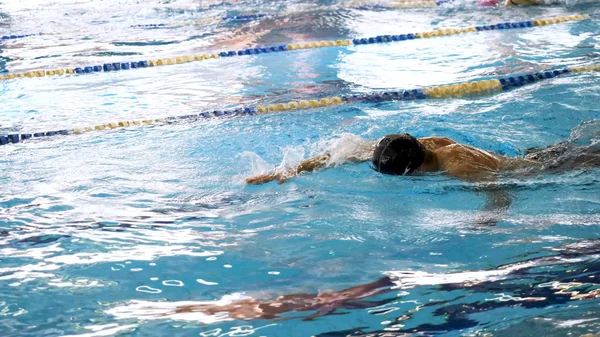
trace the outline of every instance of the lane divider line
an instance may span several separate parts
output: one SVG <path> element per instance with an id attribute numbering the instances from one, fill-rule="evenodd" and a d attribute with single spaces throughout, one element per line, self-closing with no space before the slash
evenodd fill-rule
<path id="1" fill-rule="evenodd" d="M 31 133 L 0 135 L 0 145 L 6 145 L 12 143 L 18 143 L 29 139 L 44 138 L 61 135 L 79 134 L 128 127 L 161 124 L 168 124 L 186 121 L 192 121 L 210 118 L 259 115 L 263 115 L 281 112 L 306 110 L 327 107 L 356 102 L 363 102 L 368 103 L 389 101 L 452 98 L 474 97 L 506 91 L 529 84 L 569 74 L 574 74 L 595 71 L 600 71 L 600 64 L 551 70 L 534 73 L 526 73 L 521 75 L 500 77 L 492 79 L 459 83 L 449 85 L 433 86 L 417 89 L 380 92 L 356 95 L 327 97 L 318 99 L 304 100 L 247 107 L 228 110 L 220 110 L 210 111 L 194 114 L 154 119 L 112 122 L 90 126 L 59 130 Z"/>
<path id="2" fill-rule="evenodd" d="M 46 70 L 35 70 L 22 73 L 13 73 L 0 76 L 0 80 L 11 80 L 16 78 L 54 76 L 69 74 L 85 74 L 116 71 L 178 64 L 200 61 L 213 58 L 245 56 L 282 52 L 305 49 L 340 47 L 344 46 L 387 43 L 418 39 L 498 30 L 502 31 L 519 28 L 535 27 L 574 21 L 589 19 L 589 14 L 582 15 L 564 16 L 546 19 L 540 19 L 518 22 L 507 22 L 489 25 L 458 28 L 446 28 L 423 32 L 395 35 L 380 35 L 375 37 L 355 39 L 345 39 L 303 43 L 294 43 L 275 46 L 251 48 L 242 50 L 223 51 L 218 53 L 176 56 L 176 57 L 129 62 L 106 63 L 102 65 L 93 65 L 73 68 Z"/>

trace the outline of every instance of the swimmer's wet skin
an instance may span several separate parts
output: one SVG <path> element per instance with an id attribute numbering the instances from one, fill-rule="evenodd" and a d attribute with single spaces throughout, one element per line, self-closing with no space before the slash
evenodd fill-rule
<path id="1" fill-rule="evenodd" d="M 554 172 L 600 166 L 600 151 L 597 147 L 591 146 L 587 147 L 577 146 L 569 142 L 562 142 L 550 147 L 528 152 L 525 157 L 515 157 L 511 158 L 491 153 L 481 149 L 458 143 L 448 138 L 440 137 L 415 138 L 408 133 L 387 135 L 377 142 L 372 141 L 372 156 L 365 156 L 360 149 L 356 149 L 356 153 L 344 158 L 346 162 L 363 162 L 371 160 L 374 169 L 380 173 L 394 175 L 404 175 L 416 172 L 443 172 L 452 177 L 473 182 L 493 180 L 494 174 L 504 171 L 512 171 L 520 169 L 535 169 Z M 311 172 L 320 168 L 330 166 L 330 153 L 311 158 L 300 163 L 297 167 L 278 172 L 247 178 L 246 183 L 251 184 L 260 184 L 276 180 L 281 183 L 304 172 Z"/>
<path id="2" fill-rule="evenodd" d="M 443 171 L 451 176 L 470 181 L 478 181 L 490 179 L 495 172 L 522 167 L 541 166 L 538 162 L 524 158 L 508 158 L 492 154 L 486 151 L 458 143 L 448 138 L 438 137 L 416 138 L 406 133 L 404 134 L 394 134 L 386 136 L 373 145 L 372 158 L 366 158 L 358 156 L 346 158 L 351 162 L 372 161 L 373 168 L 380 173 L 394 175 L 403 175 L 415 172 L 434 172 Z M 329 154 L 325 154 L 303 161 L 298 167 L 279 172 L 249 178 L 245 181 L 250 184 L 259 184 L 277 180 L 281 183 L 296 175 L 306 172 L 310 172 L 328 165 Z"/>

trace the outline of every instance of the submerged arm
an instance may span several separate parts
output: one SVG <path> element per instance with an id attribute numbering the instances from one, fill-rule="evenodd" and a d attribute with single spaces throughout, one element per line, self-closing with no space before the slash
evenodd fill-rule
<path id="1" fill-rule="evenodd" d="M 506 213 L 512 202 L 510 194 L 499 186 L 494 186 L 495 178 L 491 171 L 489 172 L 465 174 L 463 171 L 461 174 L 454 174 L 447 172 L 452 176 L 479 185 L 477 188 L 477 192 L 483 192 L 485 203 L 483 210 L 484 212 L 476 217 L 476 223 L 479 225 L 484 225 L 495 226 L 496 223 L 501 220 Z"/>
<path id="2" fill-rule="evenodd" d="M 484 205 L 485 216 L 478 216 L 477 223 L 480 224 L 493 225 L 500 220 L 511 204 L 511 197 L 506 191 L 494 185 L 496 178 L 496 172 L 500 169 L 501 161 L 494 157 L 490 157 L 485 154 L 482 157 L 481 153 L 472 152 L 467 148 L 457 148 L 461 153 L 453 153 L 455 160 L 449 160 L 444 163 L 444 168 L 449 175 L 478 185 L 478 191 L 485 192 L 485 207 Z"/>

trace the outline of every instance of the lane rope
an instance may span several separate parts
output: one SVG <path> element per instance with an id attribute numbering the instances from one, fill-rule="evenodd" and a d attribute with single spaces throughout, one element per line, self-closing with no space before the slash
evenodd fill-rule
<path id="1" fill-rule="evenodd" d="M 186 63 L 215 58 L 265 54 L 272 53 L 306 49 L 337 47 L 355 45 L 378 44 L 404 41 L 417 39 L 438 37 L 487 31 L 502 31 L 520 28 L 536 27 L 572 21 L 577 21 L 589 19 L 589 14 L 580 15 L 563 16 L 545 19 L 539 19 L 517 22 L 507 22 L 488 25 L 459 28 L 446 28 L 423 32 L 395 35 L 383 35 L 367 38 L 345 39 L 304 43 L 294 43 L 275 46 L 251 48 L 237 51 L 232 50 L 209 54 L 187 55 L 161 59 L 155 59 L 131 62 L 124 62 L 106 63 L 102 65 L 93 65 L 73 68 L 46 70 L 34 70 L 21 73 L 13 73 L 0 76 L 0 80 L 9 80 L 26 77 L 30 78 L 34 77 L 57 76 L 68 74 L 86 74 L 102 72 L 107 72 Z"/>
<path id="2" fill-rule="evenodd" d="M 363 102 L 367 103 L 391 101 L 404 101 L 428 99 L 474 97 L 506 91 L 529 84 L 569 74 L 574 74 L 595 71 L 600 71 L 600 63 L 586 66 L 572 67 L 518 75 L 500 77 L 491 79 L 428 87 L 417 89 L 379 92 L 356 95 L 327 97 L 318 99 L 294 101 L 286 103 L 279 103 L 237 108 L 236 109 L 208 111 L 202 113 L 154 119 L 112 122 L 91 126 L 60 130 L 31 133 L 0 135 L 0 145 L 4 145 L 18 143 L 29 139 L 44 138 L 61 135 L 81 134 L 85 133 L 136 126 L 162 124 L 169 124 L 179 122 L 200 120 L 209 118 L 260 115 L 290 111 L 298 111 L 339 105 L 356 102 Z"/>

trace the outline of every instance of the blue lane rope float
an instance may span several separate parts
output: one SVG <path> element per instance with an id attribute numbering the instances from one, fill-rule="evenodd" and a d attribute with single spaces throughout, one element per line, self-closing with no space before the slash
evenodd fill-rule
<path id="1" fill-rule="evenodd" d="M 39 34 L 34 34 L 16 35 L 5 35 L 1 36 L 0 40 L 10 40 L 23 38 L 33 36 L 45 35 L 42 33 L 37 33 Z"/>
<path id="2" fill-rule="evenodd" d="M 75 30 L 66 31 L 51 33 L 41 33 L 43 32 L 32 34 L 25 34 L 17 35 L 13 34 L 9 35 L 4 35 L 0 37 L 0 41 L 7 40 L 11 40 L 18 39 L 35 36 L 44 36 L 61 35 L 65 34 L 81 32 L 80 28 Z"/>
<path id="3" fill-rule="evenodd" d="M 557 69 L 511 76 L 506 76 L 492 79 L 437 86 L 432 86 L 419 89 L 379 92 L 366 94 L 324 98 L 246 107 L 229 110 L 217 110 L 181 116 L 176 116 L 164 118 L 114 122 L 87 127 L 32 133 L 0 135 L 0 145 L 6 145 L 10 143 L 18 143 L 27 139 L 44 138 L 60 135 L 79 134 L 110 129 L 116 129 L 126 127 L 159 124 L 167 124 L 184 121 L 191 121 L 210 118 L 256 115 L 261 115 L 279 112 L 304 110 L 357 102 L 365 102 L 369 103 L 376 102 L 446 98 L 473 97 L 505 91 L 533 83 L 569 74 L 596 71 L 600 71 L 600 64 L 594 65 Z"/>
<path id="4" fill-rule="evenodd" d="M 489 25 L 460 28 L 447 28 L 430 31 L 396 35 L 383 35 L 367 38 L 346 39 L 304 43 L 285 44 L 276 46 L 251 48 L 237 51 L 224 51 L 210 54 L 177 56 L 172 58 L 127 62 L 107 63 L 103 65 L 97 65 L 73 68 L 48 70 L 36 70 L 23 73 L 13 73 L 0 76 L 0 80 L 7 80 L 26 77 L 39 77 L 69 74 L 87 74 L 101 72 L 107 72 L 140 68 L 179 64 L 205 60 L 213 58 L 230 57 L 291 51 L 301 49 L 336 47 L 353 45 L 376 44 L 453 35 L 495 30 L 502 31 L 511 29 L 532 27 L 589 19 L 589 14 L 582 15 L 564 16 L 546 19 L 540 19 L 518 22 L 507 22 Z"/>

